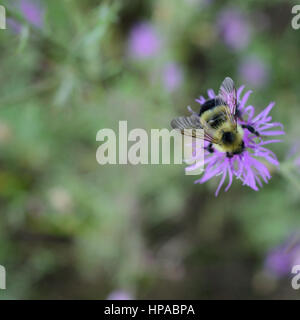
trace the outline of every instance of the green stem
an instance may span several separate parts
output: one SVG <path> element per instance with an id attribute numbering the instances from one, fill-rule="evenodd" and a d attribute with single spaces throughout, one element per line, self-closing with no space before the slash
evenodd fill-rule
<path id="1" fill-rule="evenodd" d="M 72 52 L 66 47 L 62 44 L 52 39 L 50 35 L 45 33 L 42 29 L 36 27 L 28 22 L 19 11 L 15 9 L 10 6 L 6 7 L 7 17 L 16 20 L 22 24 L 27 26 L 30 29 L 31 33 L 35 35 L 32 40 L 38 42 L 39 46 L 42 47 L 42 50 L 48 58 L 58 61 L 64 61 L 71 57 L 75 60 L 81 59 L 76 53 Z"/>

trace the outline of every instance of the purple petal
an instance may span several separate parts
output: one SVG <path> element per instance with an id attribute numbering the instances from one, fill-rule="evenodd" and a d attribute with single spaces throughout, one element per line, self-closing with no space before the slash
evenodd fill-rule
<path id="1" fill-rule="evenodd" d="M 245 104 L 247 101 L 249 97 L 252 92 L 250 89 L 244 96 L 241 101 L 240 104 L 239 108 L 242 110 L 244 108 Z"/>
<path id="2" fill-rule="evenodd" d="M 213 89 L 209 89 L 208 91 L 208 95 L 210 99 L 216 98 L 214 97 L 216 96 Z"/>
<path id="3" fill-rule="evenodd" d="M 227 171 L 226 167 L 224 171 L 221 179 L 217 189 L 215 193 L 215 196 L 218 196 L 218 194 L 220 190 L 220 189 L 224 183 L 226 177 Z"/>
<path id="4" fill-rule="evenodd" d="M 228 168 L 229 182 L 226 188 L 225 187 L 225 191 L 226 193 L 229 189 L 232 183 L 233 174 L 231 168 Z"/>
<path id="5" fill-rule="evenodd" d="M 199 98 L 195 100 L 197 102 L 202 105 L 203 104 L 205 103 L 206 99 L 202 96 L 199 97 Z"/>
<path id="6" fill-rule="evenodd" d="M 237 100 L 239 101 L 240 100 L 240 96 L 245 87 L 245 85 L 242 85 L 242 87 L 241 85 L 237 91 Z"/>

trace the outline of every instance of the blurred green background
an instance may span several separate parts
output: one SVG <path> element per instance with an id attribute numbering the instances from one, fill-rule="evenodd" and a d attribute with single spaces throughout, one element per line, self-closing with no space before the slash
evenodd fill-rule
<path id="1" fill-rule="evenodd" d="M 7 268 L 7 290 L 0 290 L 0 299 L 99 299 L 127 297 L 137 299 L 289 299 L 298 299 L 300 292 L 291 288 L 291 272 L 281 267 L 289 257 L 276 255 L 276 250 L 296 238 L 300 222 L 300 149 L 299 138 L 300 60 L 300 30 L 294 30 L 291 25 L 293 1 L 152 0 L 87 1 L 71 0 L 36 1 L 32 0 L 10 0 L 1 2 L 7 9 L 7 29 L 0 32 L 0 264 Z M 184 165 L 99 165 L 96 160 L 97 131 L 103 128 L 117 129 L 119 120 L 128 120 L 128 128 L 169 128 L 170 119 L 186 112 L 186 106 L 199 107 L 193 100 L 210 88 L 217 90 L 225 76 L 231 76 L 239 86 L 243 84 L 253 92 L 248 102 L 261 111 L 271 100 L 277 103 L 272 112 L 273 119 L 284 124 L 286 133 L 283 143 L 272 146 L 281 163 L 280 169 L 271 168 L 273 178 L 257 193 L 236 181 L 226 194 L 223 190 L 216 199 L 214 194 L 219 177 L 203 185 L 194 185 L 195 177 L 184 175 Z M 276 256 L 271 264 L 266 262 L 274 252 Z"/>

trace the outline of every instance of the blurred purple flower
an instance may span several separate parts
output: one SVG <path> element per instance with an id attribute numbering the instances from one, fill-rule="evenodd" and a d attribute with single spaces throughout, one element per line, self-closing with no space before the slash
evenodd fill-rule
<path id="1" fill-rule="evenodd" d="M 282 245 L 281 245 L 276 248 L 272 249 L 266 256 L 264 265 L 266 270 L 276 276 L 280 277 L 289 274 L 291 270 L 294 265 L 300 264 L 300 242 L 299 240 L 295 243 L 291 243 L 291 241 L 288 241 Z"/>
<path id="2" fill-rule="evenodd" d="M 163 69 L 163 76 L 162 74 L 163 80 L 163 84 L 167 91 L 171 92 L 177 89 L 182 84 L 183 78 L 183 73 L 181 68 L 178 64 L 171 62 L 166 65 Z"/>
<path id="3" fill-rule="evenodd" d="M 300 157 L 299 157 L 295 159 L 294 163 L 296 167 L 300 170 Z"/>
<path id="4" fill-rule="evenodd" d="M 206 6 L 204 5 L 209 5 L 215 0 L 185 0 L 186 3 L 190 5 L 201 5 Z"/>
<path id="5" fill-rule="evenodd" d="M 253 106 L 245 106 L 251 92 L 249 90 L 242 98 L 241 96 L 244 86 L 242 86 L 238 89 L 237 96 L 239 103 L 239 110 L 242 120 L 238 118 L 238 124 L 243 125 L 251 125 L 260 135 L 259 139 L 245 128 L 243 138 L 245 146 L 245 151 L 230 158 L 226 156 L 226 153 L 216 150 L 212 153 L 205 149 L 204 157 L 205 172 L 201 179 L 195 181 L 195 183 L 203 183 L 217 176 L 221 175 L 221 179 L 215 194 L 217 196 L 228 175 L 229 182 L 224 191 L 228 191 L 232 183 L 234 176 L 255 191 L 259 190 L 258 186 L 262 187 L 262 179 L 266 184 L 271 177 L 269 170 L 266 165 L 258 160 L 258 158 L 273 165 L 278 166 L 279 164 L 275 154 L 264 146 L 271 143 L 281 142 L 275 139 L 264 141 L 263 138 L 271 136 L 280 135 L 284 134 L 282 123 L 271 122 L 272 118 L 269 114 L 275 103 L 271 103 L 260 113 L 255 118 L 254 114 L 255 110 Z M 187 172 L 197 169 L 202 163 L 200 161 L 186 168 Z M 196 101 L 202 105 L 207 100 L 202 96 Z M 210 99 L 215 97 L 214 91 L 210 88 L 208 95 Z M 274 130 L 273 127 L 279 127 L 279 130 Z M 205 142 L 205 148 L 209 143 Z"/>
<path id="6" fill-rule="evenodd" d="M 218 26 L 221 36 L 228 47 L 235 50 L 239 50 L 243 49 L 247 46 L 250 41 L 251 35 L 251 31 L 250 26 L 245 15 L 238 9 L 232 8 L 225 8 L 220 14 L 218 20 Z"/>
<path id="7" fill-rule="evenodd" d="M 20 3 L 20 8 L 24 16 L 27 20 L 30 23 L 35 26 L 39 28 L 43 26 L 43 11 L 42 9 L 39 1 L 27 0 L 21 0 Z"/>
<path id="8" fill-rule="evenodd" d="M 161 46 L 161 40 L 155 29 L 153 25 L 148 23 L 144 22 L 138 24 L 134 26 L 130 33 L 128 43 L 130 56 L 137 59 L 146 59 L 155 55 L 158 53 Z"/>
<path id="9" fill-rule="evenodd" d="M 239 74 L 243 81 L 252 86 L 258 87 L 262 87 L 268 82 L 269 78 L 269 71 L 265 63 L 259 57 L 253 56 L 247 56 L 242 62 L 239 67 Z"/>
<path id="10" fill-rule="evenodd" d="M 300 143 L 298 142 L 294 142 L 288 151 L 286 155 L 286 160 L 289 161 L 293 161 L 293 163 L 297 170 L 300 172 L 300 158 L 299 154 L 300 148 Z"/>
<path id="11" fill-rule="evenodd" d="M 294 142 L 288 151 L 286 157 L 286 159 L 293 158 L 291 157 L 295 156 L 300 149 L 300 146 L 298 142 L 295 143 Z"/>
<path id="12" fill-rule="evenodd" d="M 266 258 L 265 263 L 265 268 L 270 272 L 275 275 L 280 276 L 284 275 L 290 272 L 291 268 L 290 269 L 291 263 L 291 256 L 283 249 L 285 248 L 276 248 L 269 252 Z"/>
<path id="13" fill-rule="evenodd" d="M 38 28 L 42 28 L 44 23 L 44 11 L 41 5 L 40 1 L 28 0 L 17 0 L 19 1 L 12 3 L 14 4 L 16 8 L 20 10 L 23 16 L 29 23 Z M 8 20 L 8 24 L 14 32 L 18 33 L 20 32 L 22 28 L 22 24 L 20 23 L 14 19 L 9 18 Z"/>
<path id="14" fill-rule="evenodd" d="M 108 295 L 107 300 L 133 300 L 133 299 L 132 295 L 128 292 L 124 290 L 117 290 L 112 292 Z"/>

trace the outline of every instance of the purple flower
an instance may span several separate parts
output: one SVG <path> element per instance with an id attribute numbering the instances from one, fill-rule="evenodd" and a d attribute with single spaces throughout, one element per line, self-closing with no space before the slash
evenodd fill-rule
<path id="1" fill-rule="evenodd" d="M 300 159 L 299 152 L 300 148 L 299 143 L 294 143 L 290 149 L 289 150 L 287 154 L 286 159 L 288 161 L 292 161 L 295 168 L 299 171 L 300 171 Z"/>
<path id="2" fill-rule="evenodd" d="M 29 23 L 38 28 L 42 28 L 43 27 L 44 19 L 44 11 L 41 6 L 40 1 L 28 0 L 20 0 L 16 2 L 16 8 L 17 8 L 22 12 L 23 16 Z M 8 19 L 8 23 L 12 29 L 13 30 L 17 33 L 21 32 L 22 25 L 18 22 L 13 19 Z"/>
<path id="3" fill-rule="evenodd" d="M 107 300 L 133 300 L 133 299 L 132 295 L 128 292 L 124 290 L 117 290 L 112 292 L 108 295 Z"/>
<path id="4" fill-rule="evenodd" d="M 247 56 L 242 62 L 239 67 L 239 74 L 243 81 L 252 86 L 258 87 L 262 87 L 268 82 L 269 78 L 269 71 L 266 65 L 259 57 L 253 56 Z"/>
<path id="5" fill-rule="evenodd" d="M 293 241 L 287 241 L 282 245 L 278 246 L 278 247 L 273 249 L 267 254 L 264 265 L 266 270 L 277 276 L 282 276 L 286 275 L 290 273 L 293 266 L 300 264 L 300 242 L 299 240 L 295 242 Z"/>
<path id="6" fill-rule="evenodd" d="M 224 191 L 228 191 L 232 183 L 234 177 L 242 181 L 243 185 L 246 185 L 256 191 L 262 186 L 262 180 L 267 184 L 271 176 L 269 171 L 265 163 L 269 163 L 278 167 L 279 163 L 274 153 L 265 147 L 267 144 L 279 142 L 281 141 L 276 139 L 266 140 L 262 139 L 284 134 L 282 123 L 275 122 L 271 122 L 272 118 L 269 114 L 275 103 L 271 103 L 261 112 L 256 117 L 254 114 L 255 110 L 253 106 L 245 106 L 251 92 L 249 90 L 242 98 L 241 96 L 244 86 L 241 86 L 237 92 L 237 97 L 239 104 L 238 109 L 242 118 L 237 120 L 238 124 L 243 125 L 250 125 L 259 133 L 260 137 L 258 138 L 246 129 L 244 129 L 244 134 L 243 139 L 245 146 L 245 151 L 230 158 L 226 156 L 226 153 L 216 150 L 212 153 L 206 150 L 204 152 L 204 160 L 205 172 L 201 179 L 194 182 L 197 183 L 203 183 L 217 176 L 221 175 L 221 179 L 217 188 L 215 195 L 217 196 L 228 175 L 229 182 Z M 187 171 L 195 170 L 201 163 L 199 162 L 186 168 Z M 199 104 L 204 104 L 206 99 L 202 96 L 196 100 Z M 214 91 L 210 88 L 208 95 L 210 99 L 215 97 Z M 209 143 L 205 141 L 205 148 Z M 278 131 L 273 129 L 279 127 Z"/>
<path id="7" fill-rule="evenodd" d="M 185 0 L 186 3 L 190 5 L 197 5 L 206 6 L 211 4 L 214 0 Z"/>
<path id="8" fill-rule="evenodd" d="M 163 69 L 163 84 L 167 91 L 171 92 L 177 89 L 181 84 L 183 80 L 183 73 L 181 67 L 175 63 L 168 63 Z"/>
<path id="9" fill-rule="evenodd" d="M 265 262 L 265 268 L 270 272 L 275 275 L 280 276 L 284 275 L 291 271 L 291 258 L 290 254 L 285 251 L 284 248 L 278 248 L 271 250 L 267 256 Z"/>
<path id="10" fill-rule="evenodd" d="M 300 172 L 300 158 L 299 154 L 300 150 L 300 143 L 298 142 L 293 142 L 292 145 L 286 154 L 286 158 L 285 156 L 287 162 L 291 162 L 291 163 L 293 166 L 297 171 L 298 172 Z"/>
<path id="11" fill-rule="evenodd" d="M 30 0 L 21 0 L 20 4 L 20 8 L 24 16 L 27 20 L 28 22 L 37 27 L 42 27 L 43 23 L 43 11 L 40 6 L 39 2 Z"/>
<path id="12" fill-rule="evenodd" d="M 250 41 L 251 36 L 251 32 L 250 27 L 245 15 L 241 11 L 237 9 L 231 8 L 225 8 L 220 14 L 218 20 L 218 27 L 221 35 L 223 39 L 227 46 L 234 50 L 239 50 L 243 49 L 247 46 Z"/>
<path id="13" fill-rule="evenodd" d="M 160 38 L 155 29 L 151 24 L 144 22 L 134 26 L 130 33 L 128 45 L 129 49 L 129 53 L 131 57 L 138 59 L 146 59 L 153 56 L 157 54 L 161 46 L 161 42 Z"/>
<path id="14" fill-rule="evenodd" d="M 299 157 L 295 159 L 294 163 L 298 170 L 299 169 L 300 171 L 300 157 Z"/>
<path id="15" fill-rule="evenodd" d="M 289 159 L 297 155 L 297 154 L 300 149 L 300 144 L 297 142 L 295 142 L 295 144 L 294 142 L 288 151 L 286 157 L 286 159 Z"/>

